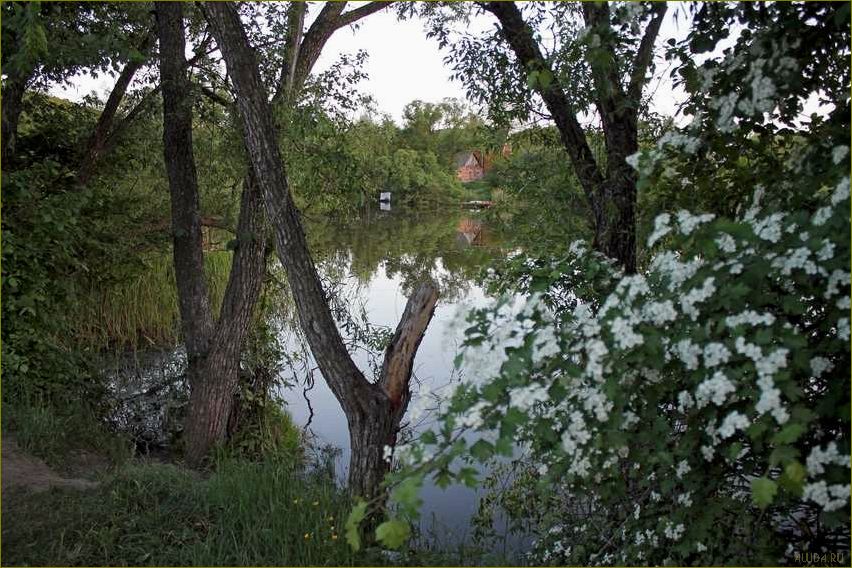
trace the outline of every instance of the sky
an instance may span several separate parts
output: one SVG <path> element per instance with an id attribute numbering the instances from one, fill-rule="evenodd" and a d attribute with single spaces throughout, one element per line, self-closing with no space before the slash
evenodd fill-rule
<path id="1" fill-rule="evenodd" d="M 367 79 L 361 82 L 359 90 L 373 96 L 378 112 L 387 114 L 400 123 L 404 105 L 416 99 L 435 103 L 447 97 L 465 99 L 464 90 L 460 84 L 450 80 L 450 70 L 443 66 L 444 53 L 439 50 L 437 40 L 427 38 L 422 20 L 399 21 L 394 10 L 386 9 L 360 20 L 357 30 L 349 27 L 338 30 L 327 43 L 315 68 L 315 72 L 320 72 L 332 64 L 344 53 L 354 54 L 359 48 L 365 50 L 369 56 L 366 65 Z M 107 97 L 115 78 L 77 76 L 70 86 L 56 86 L 51 89 L 52 94 L 78 101 L 93 91 L 103 100 Z M 672 88 L 670 80 L 657 78 L 646 88 L 654 94 L 653 111 L 673 117 L 679 102 L 684 98 L 683 93 Z M 679 27 L 674 20 L 674 14 L 679 8 L 672 2 L 656 43 L 659 47 L 670 37 L 681 38 L 685 36 L 686 28 L 682 13 Z M 472 29 L 483 29 L 495 25 L 496 21 L 489 13 L 476 18 L 471 24 Z M 346 11 L 356 8 L 364 2 L 351 2 Z M 312 5 L 312 13 L 316 13 L 320 7 Z M 665 63 L 661 62 L 659 69 L 665 69 Z"/>
<path id="2" fill-rule="evenodd" d="M 402 108 L 414 98 L 435 103 L 446 97 L 465 98 L 463 86 L 450 80 L 450 70 L 443 66 L 443 57 L 447 54 L 439 49 L 437 40 L 427 38 L 422 20 L 398 21 L 393 10 L 387 9 L 361 20 L 363 24 L 356 30 L 347 29 L 339 30 L 329 41 L 317 64 L 317 71 L 326 68 L 342 53 L 355 53 L 359 48 L 366 50 L 370 57 L 365 67 L 370 79 L 362 83 L 362 90 L 373 95 L 379 109 L 399 121 L 402 115 Z M 678 103 L 684 100 L 683 92 L 674 90 L 670 80 L 657 80 L 649 84 L 647 93 L 655 90 L 653 110 L 673 117 Z M 670 38 L 682 39 L 687 34 L 683 13 L 679 17 L 679 24 L 675 22 L 676 2 L 671 4 L 656 42 L 658 47 Z M 470 27 L 482 30 L 495 25 L 497 20 L 491 14 L 484 14 L 474 20 Z M 353 8 L 364 2 L 352 2 Z M 665 70 L 665 64 L 660 58 L 661 68 Z"/>

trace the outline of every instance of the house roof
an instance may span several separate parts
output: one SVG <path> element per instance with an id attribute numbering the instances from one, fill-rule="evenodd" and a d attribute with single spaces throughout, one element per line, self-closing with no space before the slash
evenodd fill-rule
<path id="1" fill-rule="evenodd" d="M 480 167 L 484 166 L 482 160 L 478 151 L 472 151 L 474 152 L 467 151 L 469 152 L 463 152 L 457 153 L 454 157 L 454 164 L 456 169 L 463 167 L 469 160 L 472 156 L 476 161 Z"/>

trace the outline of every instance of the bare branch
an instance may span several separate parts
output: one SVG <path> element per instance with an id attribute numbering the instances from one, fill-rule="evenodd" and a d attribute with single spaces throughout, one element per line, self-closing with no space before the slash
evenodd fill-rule
<path id="1" fill-rule="evenodd" d="M 668 7 L 666 2 L 655 2 L 653 6 L 654 15 L 649 23 L 641 40 L 639 48 L 634 62 L 632 68 L 630 82 L 628 88 L 627 95 L 628 99 L 638 105 L 645 81 L 645 76 L 652 59 L 653 53 L 653 48 L 661 26 L 663 19 Z"/>
<path id="2" fill-rule="evenodd" d="M 343 27 L 351 24 L 367 16 L 377 12 L 385 8 L 394 3 L 393 1 L 374 1 L 342 14 L 337 19 L 337 28 Z"/>

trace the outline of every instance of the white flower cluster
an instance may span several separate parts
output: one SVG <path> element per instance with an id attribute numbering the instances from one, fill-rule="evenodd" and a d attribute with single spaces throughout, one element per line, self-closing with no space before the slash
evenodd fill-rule
<path id="1" fill-rule="evenodd" d="M 570 417 L 570 422 L 567 430 L 563 433 L 562 440 L 563 449 L 568 453 L 573 453 L 577 450 L 578 446 L 587 443 L 591 437 L 586 427 L 585 420 L 581 412 L 575 410 Z"/>
<path id="2" fill-rule="evenodd" d="M 716 292 L 715 277 L 708 277 L 704 282 L 700 288 L 694 288 L 681 298 L 681 309 L 686 314 L 694 321 L 698 318 L 699 312 L 694 304 L 707 300 Z"/>
<path id="3" fill-rule="evenodd" d="M 778 243 L 782 235 L 784 214 L 779 213 L 775 213 L 763 218 L 752 220 L 751 223 L 756 236 L 772 243 Z"/>
<path id="4" fill-rule="evenodd" d="M 746 78 L 746 81 L 751 80 L 750 86 L 752 93 L 750 99 L 743 99 L 738 102 L 738 108 L 747 114 L 766 113 L 772 111 L 775 105 L 775 99 L 776 89 L 775 85 L 771 79 L 763 74 L 764 59 L 757 59 L 752 64 L 749 74 Z"/>
<path id="5" fill-rule="evenodd" d="M 709 342 L 704 346 L 704 350 L 703 352 L 705 365 L 708 367 L 714 367 L 721 364 L 727 363 L 730 359 L 731 353 L 725 345 L 719 342 Z"/>
<path id="6" fill-rule="evenodd" d="M 698 407 L 702 408 L 706 406 L 709 401 L 718 406 L 722 406 L 725 402 L 728 395 L 736 391 L 734 384 L 720 371 L 716 371 L 712 378 L 707 379 L 700 384 L 696 392 L 696 402 Z"/>
<path id="7" fill-rule="evenodd" d="M 737 315 L 726 317 L 725 322 L 727 326 L 733 328 L 740 325 L 746 324 L 754 326 L 761 325 L 771 326 L 775 321 L 775 316 L 769 313 L 759 314 L 752 310 L 746 310 Z"/>
<path id="8" fill-rule="evenodd" d="M 738 430 L 743 430 L 750 425 L 750 420 L 744 415 L 737 411 L 732 411 L 723 421 L 718 430 L 718 435 L 724 439 L 731 437 Z"/>
<path id="9" fill-rule="evenodd" d="M 671 215 L 667 213 L 662 213 L 655 218 L 654 225 L 654 230 L 648 238 L 647 243 L 648 247 L 652 247 L 656 242 L 670 232 L 671 228 L 669 224 L 671 220 Z"/>
<path id="10" fill-rule="evenodd" d="M 695 275 L 698 270 L 704 265 L 704 261 L 700 258 L 696 258 L 685 262 L 679 262 L 677 253 L 670 251 L 664 251 L 654 257 L 650 264 L 649 269 L 663 277 L 668 279 L 668 287 L 669 291 L 673 292 L 679 289 L 683 283 Z"/>
<path id="11" fill-rule="evenodd" d="M 683 339 L 674 344 L 674 351 L 683 363 L 687 370 L 696 370 L 699 366 L 699 355 L 701 355 L 702 351 L 701 347 L 693 343 L 688 339 Z"/>
<path id="12" fill-rule="evenodd" d="M 676 525 L 668 521 L 664 531 L 665 536 L 670 539 L 675 541 L 680 540 L 684 533 L 686 529 L 683 523 Z"/>
<path id="13" fill-rule="evenodd" d="M 459 424 L 461 427 L 477 429 L 483 425 L 483 419 L 482 412 L 490 405 L 484 401 L 480 401 L 465 411 L 465 413 L 459 417 Z"/>
<path id="14" fill-rule="evenodd" d="M 720 251 L 727 253 L 732 253 L 736 251 L 736 243 L 733 237 L 726 233 L 721 233 L 714 241 L 718 246 Z"/>
<path id="15" fill-rule="evenodd" d="M 813 477 L 823 474 L 827 465 L 834 465 L 850 467 L 850 455 L 841 455 L 838 450 L 835 442 L 829 442 L 824 450 L 819 446 L 813 447 L 806 461 L 806 466 L 809 477 Z"/>
<path id="16" fill-rule="evenodd" d="M 657 148 L 670 147 L 674 149 L 681 150 L 691 155 L 695 153 L 701 145 L 701 139 L 697 137 L 675 131 L 667 131 L 657 142 Z"/>
<path id="17" fill-rule="evenodd" d="M 641 334 L 636 332 L 630 319 L 619 317 L 615 317 L 611 325 L 611 330 L 617 346 L 621 349 L 628 349 L 640 345 L 644 342 L 644 338 Z"/>
<path id="18" fill-rule="evenodd" d="M 642 309 L 642 319 L 651 323 L 657 326 L 661 326 L 667 323 L 674 321 L 677 317 L 677 313 L 671 300 L 665 300 L 661 302 L 653 301 L 647 303 Z"/>
<path id="19" fill-rule="evenodd" d="M 811 359 L 810 364 L 814 378 L 819 378 L 824 372 L 832 370 L 834 366 L 833 363 L 826 358 L 820 356 L 816 356 Z"/>
<path id="20" fill-rule="evenodd" d="M 680 461 L 676 469 L 676 475 L 680 480 L 683 476 L 691 471 L 691 468 L 687 460 L 683 459 L 685 460 Z"/>
<path id="21" fill-rule="evenodd" d="M 805 500 L 810 500 L 822 506 L 824 510 L 828 512 L 840 509 L 846 505 L 849 501 L 850 495 L 850 485 L 837 484 L 829 485 L 824 481 L 819 481 L 815 483 L 809 483 L 804 486 L 802 498 Z"/>
<path id="22" fill-rule="evenodd" d="M 677 212 L 677 219 L 680 231 L 683 235 L 689 235 L 700 225 L 712 221 L 716 216 L 712 214 L 693 215 L 689 212 L 685 210 L 681 210 Z"/>
<path id="23" fill-rule="evenodd" d="M 547 401 L 549 397 L 548 395 L 547 388 L 539 384 L 531 384 L 527 386 L 514 389 L 509 392 L 510 399 L 509 406 L 524 412 L 529 410 L 537 403 Z"/>

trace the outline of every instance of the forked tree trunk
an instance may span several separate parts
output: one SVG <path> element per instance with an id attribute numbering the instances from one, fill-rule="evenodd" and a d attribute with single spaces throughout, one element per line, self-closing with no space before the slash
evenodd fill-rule
<path id="1" fill-rule="evenodd" d="M 218 320 L 214 322 L 205 279 L 198 189 L 192 145 L 192 120 L 190 91 L 186 74 L 185 44 L 181 3 L 157 2 L 156 7 L 159 33 L 164 120 L 164 157 L 170 185 L 175 273 L 184 339 L 187 351 L 188 371 L 191 393 L 185 432 L 186 460 L 191 467 L 200 466 L 214 445 L 224 440 L 238 380 L 240 356 L 261 288 L 266 266 L 265 244 L 260 189 L 251 170 L 244 180 L 237 231 L 237 242 Z"/>
<path id="2" fill-rule="evenodd" d="M 343 409 L 349 423 L 352 454 L 349 473 L 350 491 L 367 499 L 382 498 L 380 481 L 387 467 L 383 459 L 384 447 L 395 443 L 396 431 L 408 402 L 410 377 L 414 356 L 434 311 L 438 290 L 430 283 L 421 284 L 409 300 L 397 331 L 386 352 L 382 375 L 377 383 L 370 383 L 349 356 L 335 323 L 308 248 L 299 215 L 289 190 L 284 166 L 279 150 L 268 97 L 260 79 L 256 60 L 234 6 L 227 3 L 210 2 L 205 4 L 205 10 L 236 92 L 236 101 L 242 118 L 247 149 L 263 193 L 267 216 L 272 226 L 276 251 L 285 269 L 302 328 L 324 378 Z"/>

